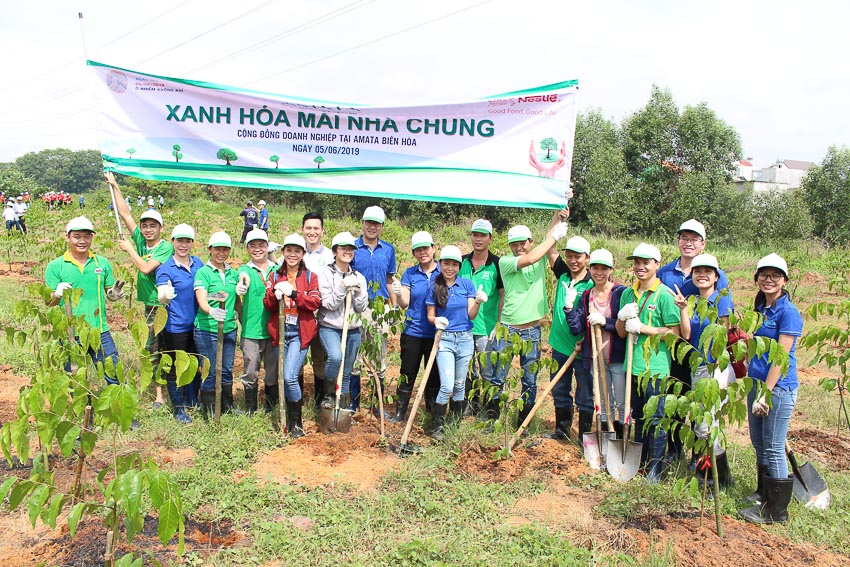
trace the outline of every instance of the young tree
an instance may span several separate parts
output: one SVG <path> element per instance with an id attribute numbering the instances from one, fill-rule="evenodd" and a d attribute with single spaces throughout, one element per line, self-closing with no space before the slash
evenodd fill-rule
<path id="1" fill-rule="evenodd" d="M 325 162 L 325 159 L 321 156 L 316 156 L 313 161 L 316 163 L 317 163 L 317 169 L 320 168 L 321 164 Z"/>
<path id="2" fill-rule="evenodd" d="M 850 219 L 846 213 L 846 207 L 850 191 L 850 148 L 831 146 L 821 164 L 810 169 L 803 181 L 802 189 L 814 226 L 815 234 L 833 244 L 847 244 L 850 240 Z"/>
<path id="3" fill-rule="evenodd" d="M 179 144 L 175 144 L 172 146 L 173 152 L 172 150 L 172 155 L 175 159 L 176 163 L 177 161 L 178 163 L 183 156 L 181 152 L 180 154 L 181 147 Z"/>
<path id="4" fill-rule="evenodd" d="M 273 156 L 270 156 L 269 160 L 275 164 L 275 169 L 279 169 L 279 163 L 280 157 L 276 155 L 271 155 Z"/>
<path id="5" fill-rule="evenodd" d="M 231 162 L 238 160 L 236 153 L 232 150 L 228 148 L 222 148 L 217 151 L 216 157 L 221 160 L 225 160 L 227 166 L 231 165 Z"/>

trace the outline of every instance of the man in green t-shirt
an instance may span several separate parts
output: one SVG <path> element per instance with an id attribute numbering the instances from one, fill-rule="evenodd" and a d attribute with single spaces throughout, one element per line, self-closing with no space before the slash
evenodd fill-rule
<path id="1" fill-rule="evenodd" d="M 156 284 L 156 269 L 174 254 L 173 244 L 161 238 L 163 220 L 159 212 L 151 207 L 141 214 L 138 227 L 134 219 L 128 205 L 123 196 L 112 172 L 105 172 L 105 179 L 114 191 L 116 210 L 124 225 L 131 234 L 131 240 L 118 240 L 119 247 L 128 254 L 137 272 L 136 288 L 137 298 L 144 306 L 144 314 L 149 327 L 149 334 L 146 349 L 151 355 L 151 362 L 155 367 L 159 362 L 158 346 L 158 337 L 154 334 L 153 325 L 156 309 L 159 305 Z M 154 409 L 161 407 L 164 402 L 162 387 L 157 384 Z"/>
<path id="2" fill-rule="evenodd" d="M 632 407 L 625 410 L 633 413 L 636 441 L 643 443 L 642 464 L 648 464 L 647 480 L 654 482 L 660 481 L 667 443 L 667 435 L 656 426 L 664 414 L 664 398 L 660 399 L 655 414 L 648 416 L 644 415 L 644 407 L 649 398 L 661 393 L 661 381 L 670 375 L 671 357 L 664 340 L 660 342 L 657 351 L 646 344 L 648 336 L 671 334 L 680 335 L 681 312 L 674 302 L 675 294 L 656 277 L 662 259 L 657 247 L 641 242 L 628 259 L 633 260 L 633 271 L 638 281 L 622 292 L 616 328 L 619 336 L 635 341 L 631 370 Z M 648 437 L 643 434 L 643 422 L 648 419 L 652 423 Z M 646 388 L 638 388 L 641 376 L 646 380 Z"/>
<path id="3" fill-rule="evenodd" d="M 531 349 L 520 357 L 520 363 L 523 369 L 521 394 L 524 402 L 518 418 L 520 424 L 529 413 L 536 399 L 537 363 L 540 357 L 539 343 L 541 338 L 543 321 L 550 312 L 546 292 L 546 264 L 553 265 L 558 255 L 556 243 L 566 235 L 567 227 L 565 221 L 569 216 L 569 209 L 564 209 L 555 213 L 546 238 L 535 247 L 530 229 L 523 225 L 513 226 L 508 233 L 508 242 L 513 255 L 500 258 L 498 265 L 504 287 L 504 301 L 500 322 L 507 327 L 509 338 L 516 336 L 523 341 L 531 343 Z M 505 364 L 487 365 L 483 372 L 485 380 L 501 391 L 510 366 L 510 362 Z M 498 395 L 488 401 L 486 419 L 497 419 L 500 411 Z M 505 339 L 492 336 L 487 351 L 501 352 L 507 344 Z"/>
<path id="4" fill-rule="evenodd" d="M 90 250 L 95 231 L 91 222 L 86 217 L 76 217 L 66 224 L 66 240 L 68 244 L 68 251 L 48 264 L 45 273 L 45 284 L 54 290 L 48 305 L 64 305 L 66 290 L 79 289 L 83 291 L 78 304 L 73 310 L 73 316 L 83 317 L 88 325 L 93 329 L 98 329 L 101 334 L 101 348 L 97 351 L 89 351 L 89 355 L 95 363 L 104 361 L 106 357 L 110 357 L 114 364 L 118 364 L 118 353 L 108 328 L 106 306 L 106 300 L 117 301 L 123 297 L 123 281 L 115 280 L 110 262 L 107 258 L 95 254 Z M 110 384 L 118 384 L 117 380 L 105 373 L 105 380 Z M 70 371 L 70 361 L 66 367 Z"/>
<path id="5" fill-rule="evenodd" d="M 239 282 L 236 287 L 236 294 L 242 298 L 241 322 L 241 347 L 243 354 L 243 372 L 241 379 L 244 389 L 246 410 L 250 416 L 257 410 L 259 372 L 261 363 L 265 369 L 264 379 L 266 407 L 272 408 L 278 405 L 277 370 L 277 361 L 279 354 L 279 349 L 273 345 L 267 326 L 271 313 L 264 307 L 263 302 L 270 276 L 276 265 L 268 259 L 268 237 L 266 231 L 259 229 L 253 229 L 246 235 L 246 244 L 251 260 L 239 268 L 237 273 Z"/>

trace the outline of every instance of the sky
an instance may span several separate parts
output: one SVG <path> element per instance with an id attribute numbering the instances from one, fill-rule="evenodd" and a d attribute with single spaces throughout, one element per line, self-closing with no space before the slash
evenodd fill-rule
<path id="1" fill-rule="evenodd" d="M 591 1 L 431 0 L 422 3 L 403 0 L 147 0 L 143 2 L 43 0 L 6 3 L 0 21 L 0 49 L 6 55 L 0 88 L 0 162 L 11 161 L 28 152 L 50 148 L 99 149 L 87 59 L 150 74 L 199 80 L 293 96 L 392 106 L 465 100 L 572 79 L 579 80 L 578 111 L 597 109 L 617 123 L 646 104 L 653 83 L 670 90 L 679 107 L 704 102 L 740 134 L 744 155 L 763 168 L 782 158 L 821 162 L 830 146 L 850 146 L 850 43 L 846 39 L 850 2 L 723 1 Z"/>

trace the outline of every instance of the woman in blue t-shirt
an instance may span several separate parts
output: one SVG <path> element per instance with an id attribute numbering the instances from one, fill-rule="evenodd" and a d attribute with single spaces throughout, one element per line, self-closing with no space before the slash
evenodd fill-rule
<path id="1" fill-rule="evenodd" d="M 442 332 L 436 357 L 440 378 L 440 389 L 433 407 L 433 428 L 431 437 L 440 441 L 443 437 L 443 429 L 447 404 L 451 398 L 451 414 L 459 419 L 463 414 L 465 402 L 465 384 L 470 362 L 474 353 L 474 343 L 472 334 L 473 320 L 477 315 L 481 304 L 487 302 L 488 296 L 479 288 L 477 293 L 471 280 L 457 276 L 463 259 L 459 247 L 450 245 L 442 248 L 440 256 L 440 274 L 436 277 L 426 298 L 428 321 Z"/>
<path id="2" fill-rule="evenodd" d="M 784 259 L 775 253 L 762 258 L 758 263 L 754 278 L 759 290 L 755 299 L 755 310 L 764 316 L 763 324 L 754 335 L 776 340 L 789 355 L 787 372 L 783 375 L 781 367 L 768 362 L 767 353 L 752 358 L 749 363 L 749 376 L 771 391 L 770 402 L 753 387 L 748 399 L 748 415 L 750 438 L 756 453 L 759 478 L 757 491 L 747 499 L 755 505 L 739 512 L 747 521 L 758 523 L 785 523 L 788 517 L 787 507 L 792 495 L 793 477 L 789 477 L 785 446 L 788 429 L 798 393 L 797 367 L 795 352 L 797 339 L 802 335 L 803 322 L 799 311 L 784 288 L 788 281 L 788 267 Z"/>
<path id="3" fill-rule="evenodd" d="M 716 362 L 710 352 L 713 342 L 707 341 L 700 348 L 700 341 L 704 330 L 712 324 L 717 323 L 722 324 L 728 328 L 729 317 L 734 311 L 731 295 L 727 290 L 718 290 L 717 286 L 720 276 L 720 268 L 716 257 L 710 254 L 699 254 L 692 261 L 692 281 L 700 294 L 692 316 L 688 312 L 688 301 L 676 284 L 676 303 L 681 311 L 681 321 L 680 325 L 681 335 L 697 352 L 701 363 L 691 374 L 691 387 L 695 390 L 697 382 L 710 376 L 708 364 Z M 721 488 L 734 485 L 722 441 L 719 437 L 714 444 L 715 456 L 718 469 L 718 480 Z M 729 383 L 735 381 L 735 376 L 730 365 L 723 369 L 716 368 L 711 376 L 718 382 L 720 389 L 726 389 Z M 710 425 L 704 421 L 695 425 L 695 434 L 702 439 L 707 439 Z M 706 302 L 708 308 L 716 310 L 716 314 L 711 310 L 704 319 L 699 313 L 702 300 Z"/>

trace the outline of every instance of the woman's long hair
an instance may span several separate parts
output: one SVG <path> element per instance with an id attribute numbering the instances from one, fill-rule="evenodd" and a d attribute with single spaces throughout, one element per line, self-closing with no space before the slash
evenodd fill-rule
<path id="1" fill-rule="evenodd" d="M 434 299 L 437 306 L 441 308 L 445 308 L 448 302 L 449 290 L 442 272 L 435 277 L 433 288 Z"/>
<path id="2" fill-rule="evenodd" d="M 760 289 L 755 296 L 754 305 L 754 310 L 759 311 L 766 307 L 766 297 L 764 293 Z M 780 297 L 787 296 L 790 298 L 790 293 L 783 287 L 781 292 Z M 758 270 L 754 277 L 754 281 L 758 282 L 758 276 L 761 270 Z M 785 285 L 788 281 L 788 276 L 785 276 Z"/>

